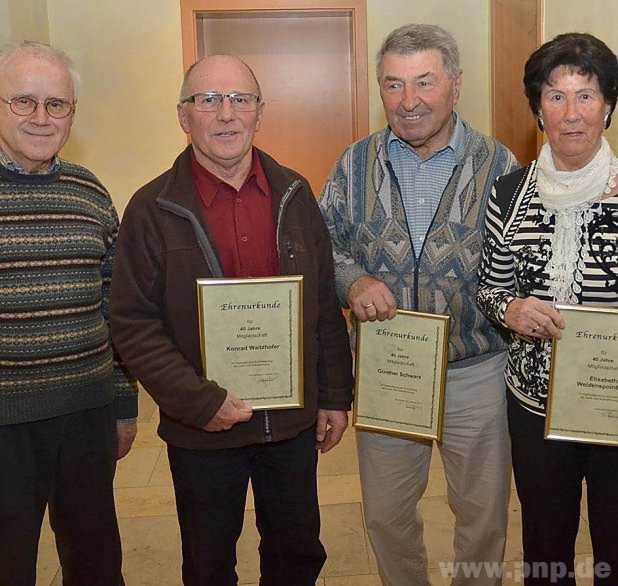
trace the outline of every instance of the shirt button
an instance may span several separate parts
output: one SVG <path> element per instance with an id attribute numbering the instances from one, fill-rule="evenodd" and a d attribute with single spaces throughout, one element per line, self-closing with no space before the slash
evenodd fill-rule
<path id="1" fill-rule="evenodd" d="M 235 199 L 235 202 L 237 205 L 241 205 L 242 203 L 242 199 L 238 197 L 238 198 Z"/>
<path id="2" fill-rule="evenodd" d="M 248 242 L 248 236 L 244 235 L 242 235 L 240 239 L 242 243 L 243 242 L 244 243 Z"/>

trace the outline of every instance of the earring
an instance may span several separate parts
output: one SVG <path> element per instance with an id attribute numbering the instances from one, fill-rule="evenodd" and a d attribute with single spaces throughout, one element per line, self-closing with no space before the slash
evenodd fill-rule
<path id="1" fill-rule="evenodd" d="M 537 124 L 540 131 L 543 132 L 544 130 L 544 124 L 542 116 L 539 114 L 537 118 Z"/>
<path id="2" fill-rule="evenodd" d="M 604 120 L 604 127 L 606 130 L 609 126 L 610 117 L 610 113 L 608 111 L 605 115 Z"/>

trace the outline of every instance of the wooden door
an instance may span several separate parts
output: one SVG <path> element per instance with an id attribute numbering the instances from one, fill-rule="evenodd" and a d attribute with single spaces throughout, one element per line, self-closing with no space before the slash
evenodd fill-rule
<path id="1" fill-rule="evenodd" d="M 186 69 L 198 58 L 209 54 L 226 53 L 240 56 L 252 67 L 260 83 L 266 105 L 262 125 L 256 137 L 256 145 L 275 157 L 278 161 L 301 172 L 309 181 L 317 196 L 335 161 L 349 144 L 368 133 L 367 63 L 365 3 L 359 0 L 306 2 L 301 0 L 276 1 L 218 0 L 181 0 L 182 15 L 184 64 Z"/>
<path id="2" fill-rule="evenodd" d="M 543 0 L 492 0 L 491 8 L 492 14 L 492 117 L 494 136 L 513 151 L 520 163 L 526 164 L 536 157 L 542 141 L 542 134 L 538 131 L 535 119 L 531 112 L 524 93 L 523 80 L 524 65 L 531 53 L 542 44 L 543 18 Z"/>

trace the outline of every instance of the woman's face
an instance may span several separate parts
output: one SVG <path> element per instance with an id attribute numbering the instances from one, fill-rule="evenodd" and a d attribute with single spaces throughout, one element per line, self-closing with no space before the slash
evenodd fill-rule
<path id="1" fill-rule="evenodd" d="M 574 69 L 564 66 L 559 66 L 553 70 L 547 83 L 542 86 L 540 108 L 544 126 L 551 149 L 556 168 L 562 170 L 575 170 L 583 167 L 593 158 L 599 148 L 604 125 L 605 116 L 609 113 L 610 107 L 605 101 L 596 76 L 581 75 Z"/>

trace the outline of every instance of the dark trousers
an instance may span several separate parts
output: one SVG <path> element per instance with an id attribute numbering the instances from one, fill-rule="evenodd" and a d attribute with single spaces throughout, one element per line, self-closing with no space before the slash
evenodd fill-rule
<path id="1" fill-rule="evenodd" d="M 50 523 L 54 532 L 61 565 L 64 586 L 116 586 L 121 584 L 121 548 L 113 496 L 113 480 L 116 458 L 116 425 L 112 405 L 30 423 L 0 426 L 0 586 L 34 586 L 36 581 L 36 565 L 39 536 L 46 505 L 49 505 Z"/>
<path id="2" fill-rule="evenodd" d="M 586 480 L 589 522 L 595 565 L 602 562 L 611 566 L 611 573 L 604 578 L 596 575 L 594 585 L 618 585 L 618 448 L 544 439 L 544 419 L 524 409 L 509 392 L 508 412 L 512 447 L 513 466 L 517 491 L 522 507 L 524 561 L 529 564 L 542 563 L 538 568 L 558 564 L 572 575 L 560 576 L 553 580 L 539 575 L 525 579 L 525 586 L 537 586 L 551 584 L 576 585 L 574 567 L 575 543 L 579 524 L 582 480 Z"/>
<path id="3" fill-rule="evenodd" d="M 261 586 L 313 586 L 327 556 L 319 539 L 320 524 L 316 480 L 317 453 L 315 447 L 315 430 L 310 428 L 292 440 L 221 450 L 189 450 L 168 445 L 169 460 L 173 478 L 182 540 L 183 563 L 182 572 L 184 586 L 235 586 L 238 580 L 236 572 L 236 544 L 242 529 L 248 483 L 251 479 L 254 496 L 257 527 L 261 537 L 259 548 L 260 556 Z"/>

